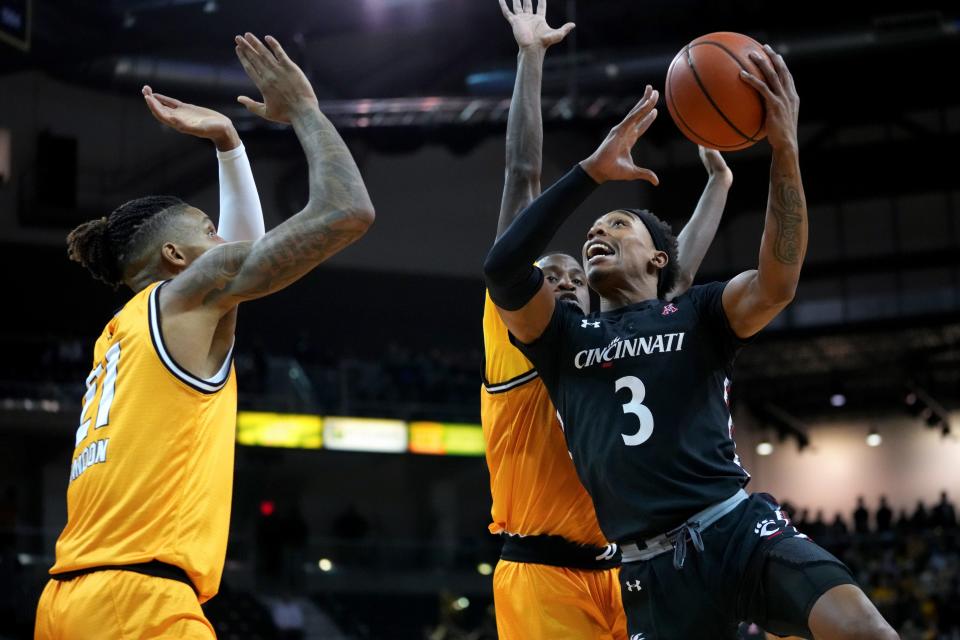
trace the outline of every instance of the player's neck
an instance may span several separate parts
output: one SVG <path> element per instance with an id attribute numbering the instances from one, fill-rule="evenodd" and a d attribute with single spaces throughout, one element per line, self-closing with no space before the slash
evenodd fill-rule
<path id="1" fill-rule="evenodd" d="M 625 282 L 600 294 L 600 308 L 601 312 L 618 309 L 629 305 L 657 298 L 657 281 L 648 282 L 645 280 L 641 282 Z"/>

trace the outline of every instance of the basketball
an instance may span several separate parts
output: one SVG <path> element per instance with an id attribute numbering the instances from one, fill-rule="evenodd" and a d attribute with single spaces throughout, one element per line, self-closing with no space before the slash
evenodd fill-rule
<path id="1" fill-rule="evenodd" d="M 765 78 L 762 71 L 749 57 L 750 52 L 766 53 L 758 42 L 745 35 L 729 32 L 715 32 L 696 38 L 681 50 L 671 62 L 666 79 L 666 101 L 671 116 L 678 127 L 687 138 L 700 145 L 721 151 L 732 151 L 747 148 L 765 137 L 765 108 L 762 96 L 739 77 L 742 69 L 761 79 Z"/>

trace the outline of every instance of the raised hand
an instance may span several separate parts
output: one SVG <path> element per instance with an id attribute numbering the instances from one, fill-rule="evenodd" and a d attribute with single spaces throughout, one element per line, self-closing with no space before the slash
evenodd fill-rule
<path id="1" fill-rule="evenodd" d="M 799 108 L 799 98 L 792 75 L 788 69 L 781 55 L 777 54 L 769 45 L 764 45 L 766 57 L 754 52 L 750 53 L 750 57 L 760 68 L 765 78 L 761 79 L 745 71 L 741 71 L 741 78 L 759 92 L 764 99 L 766 106 L 766 122 L 767 138 L 772 148 L 797 147 L 797 128 Z"/>
<path id="2" fill-rule="evenodd" d="M 230 119 L 217 111 L 191 104 L 154 92 L 149 85 L 145 85 L 142 90 L 145 101 L 152 115 L 161 123 L 179 132 L 213 141 L 219 150 L 225 151 L 239 146 L 240 140 Z"/>
<path id="3" fill-rule="evenodd" d="M 636 166 L 631 153 L 632 149 L 638 140 L 646 131 L 657 116 L 656 106 L 660 93 L 647 84 L 644 96 L 622 122 L 615 126 L 609 133 L 598 149 L 588 158 L 580 163 L 582 167 L 598 184 L 612 180 L 628 181 L 641 179 L 659 185 L 659 179 L 653 171 Z"/>
<path id="4" fill-rule="evenodd" d="M 732 183 L 733 177 L 732 172 L 726 163 L 719 151 L 698 145 L 698 152 L 701 160 L 710 180 L 718 179 L 728 183 Z"/>
<path id="5" fill-rule="evenodd" d="M 509 9 L 505 0 L 498 0 L 504 16 L 511 25 L 516 42 L 521 49 L 526 49 L 534 47 L 544 50 L 562 41 L 571 30 L 575 28 L 575 23 L 567 23 L 558 29 L 551 28 L 546 21 L 547 0 L 539 0 L 536 11 L 533 8 L 533 0 L 512 0 L 513 10 Z"/>
<path id="6" fill-rule="evenodd" d="M 263 118 L 280 123 L 289 124 L 293 113 L 303 109 L 318 109 L 317 98 L 309 81 L 303 72 L 287 55 L 277 40 L 270 35 L 265 38 L 268 47 L 250 32 L 243 36 L 235 36 L 236 52 L 245 71 L 257 86 L 263 97 L 263 102 L 256 101 L 246 96 L 239 96 L 238 101 L 250 111 Z"/>

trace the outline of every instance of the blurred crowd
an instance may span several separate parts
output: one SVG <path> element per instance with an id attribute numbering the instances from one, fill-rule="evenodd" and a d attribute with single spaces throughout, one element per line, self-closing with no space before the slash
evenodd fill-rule
<path id="1" fill-rule="evenodd" d="M 829 550 L 846 563 L 884 616 L 900 633 L 903 640 L 960 640 L 960 534 L 955 507 L 945 490 L 931 507 L 920 500 L 911 513 L 904 510 L 895 513 L 883 495 L 872 508 L 862 496 L 848 519 L 838 512 L 827 522 L 821 509 L 812 517 L 809 509 L 797 510 L 785 504 L 788 512 L 792 510 L 797 527 Z"/>
<path id="2" fill-rule="evenodd" d="M 433 347 L 424 350 L 389 342 L 382 351 L 371 353 L 355 352 L 349 345 L 325 343 L 321 346 L 304 333 L 288 349 L 272 348 L 268 351 L 259 339 L 239 340 L 235 361 L 241 408 L 340 415 L 436 419 L 456 421 L 474 421 L 478 419 L 477 396 L 481 378 L 482 354 L 476 349 Z M 18 403 L 46 401 L 59 403 L 60 407 L 78 405 L 84 391 L 84 381 L 91 367 L 93 340 L 33 337 L 25 339 L 0 338 L 0 347 L 8 356 L 0 364 L 0 402 L 16 398 Z"/>

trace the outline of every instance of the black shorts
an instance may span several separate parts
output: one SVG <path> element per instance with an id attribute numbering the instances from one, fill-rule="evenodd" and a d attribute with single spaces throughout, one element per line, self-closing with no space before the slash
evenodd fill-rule
<path id="1" fill-rule="evenodd" d="M 698 553 L 690 543 L 683 569 L 674 569 L 673 553 L 665 553 L 646 561 L 623 563 L 620 575 L 623 605 L 627 617 L 629 638 L 636 640 L 734 639 L 740 621 L 749 620 L 777 635 L 811 637 L 807 622 L 810 611 L 819 597 L 835 586 L 856 583 L 848 568 L 835 557 L 798 532 L 786 518 L 772 497 L 766 494 L 754 494 L 702 533 L 704 550 Z"/>

